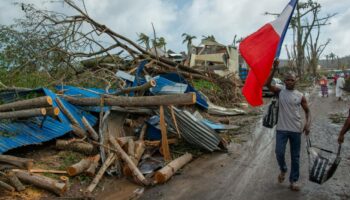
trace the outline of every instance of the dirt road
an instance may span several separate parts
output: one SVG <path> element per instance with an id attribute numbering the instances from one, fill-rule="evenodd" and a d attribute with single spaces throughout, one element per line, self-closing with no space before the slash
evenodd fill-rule
<path id="1" fill-rule="evenodd" d="M 141 198 L 146 200 L 150 199 L 183 200 L 187 199 L 196 200 L 216 199 L 229 200 L 254 200 L 267 199 L 272 200 L 287 199 L 312 199 L 323 200 L 350 199 L 350 135 L 347 135 L 342 151 L 343 159 L 336 173 L 332 179 L 322 185 L 315 184 L 308 181 L 308 163 L 304 135 L 301 154 L 301 178 L 302 190 L 299 192 L 290 191 L 288 180 L 281 184 L 277 184 L 277 176 L 279 172 L 274 152 L 275 138 L 274 130 L 263 128 L 260 121 L 252 131 L 251 140 L 243 145 L 231 144 L 229 150 L 229 154 L 221 153 L 216 153 L 204 156 L 187 165 L 180 176 L 176 176 L 165 185 L 155 187 L 147 190 Z M 313 120 L 311 132 L 313 143 L 328 149 L 336 150 L 337 146 L 337 135 L 340 129 L 340 125 L 331 124 L 327 115 L 331 112 L 346 112 L 349 107 L 349 102 L 337 102 L 333 94 L 328 98 L 322 98 L 318 93 L 317 87 L 310 95 L 311 109 Z M 289 151 L 287 151 L 286 158 L 289 164 Z"/>

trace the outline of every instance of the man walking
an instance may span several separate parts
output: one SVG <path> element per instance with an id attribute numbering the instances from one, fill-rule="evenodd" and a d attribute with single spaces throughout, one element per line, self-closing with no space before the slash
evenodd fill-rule
<path id="1" fill-rule="evenodd" d="M 301 142 L 301 135 L 303 131 L 307 136 L 310 131 L 310 113 L 306 99 L 299 91 L 295 90 L 296 76 L 292 73 L 286 73 L 284 81 L 286 87 L 281 89 L 270 84 L 279 64 L 279 60 L 275 60 L 273 64 L 273 69 L 265 84 L 269 89 L 271 91 L 279 97 L 279 106 L 278 119 L 276 131 L 276 146 L 275 151 L 278 164 L 280 169 L 280 173 L 278 176 L 278 182 L 281 183 L 285 180 L 285 176 L 287 172 L 287 166 L 285 160 L 285 155 L 286 145 L 289 139 L 290 144 L 291 160 L 291 168 L 289 177 L 290 187 L 293 191 L 300 191 L 299 176 L 299 166 Z M 305 113 L 305 119 L 306 119 L 304 127 L 302 129 L 302 122 L 300 114 L 301 106 Z"/>

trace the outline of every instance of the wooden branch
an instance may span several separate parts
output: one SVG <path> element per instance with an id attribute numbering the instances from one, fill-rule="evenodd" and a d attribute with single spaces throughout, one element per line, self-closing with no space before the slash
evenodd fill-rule
<path id="1" fill-rule="evenodd" d="M 131 87 L 123 88 L 114 95 L 117 95 L 124 94 L 137 91 L 144 91 L 148 89 L 156 86 L 156 81 L 154 80 L 149 80 L 151 81 L 147 82 L 140 86 Z"/>
<path id="2" fill-rule="evenodd" d="M 174 124 L 178 137 L 179 138 L 181 138 L 181 136 L 177 123 L 174 111 L 173 106 L 169 106 L 170 111 L 172 118 L 172 120 Z"/>
<path id="3" fill-rule="evenodd" d="M 12 192 L 16 191 L 15 190 L 15 188 L 8 184 L 2 181 L 0 181 L 0 187 Z"/>
<path id="4" fill-rule="evenodd" d="M 89 134 L 89 135 L 93 140 L 98 141 L 99 137 L 98 134 L 93 128 L 84 116 L 82 118 L 82 122 L 87 130 L 87 131 Z"/>
<path id="5" fill-rule="evenodd" d="M 10 184 L 16 188 L 16 191 L 21 191 L 25 190 L 25 187 L 20 181 L 13 171 L 10 171 L 6 173 L 6 178 L 9 180 Z"/>
<path id="6" fill-rule="evenodd" d="M 113 98 L 104 98 L 104 105 L 109 106 L 148 106 L 171 105 L 190 105 L 196 103 L 196 97 L 195 93 L 187 93 L 183 94 L 171 95 L 151 96 L 133 97 L 117 96 Z M 82 106 L 96 106 L 100 105 L 100 98 L 78 98 L 67 96 L 63 97 L 69 102 L 75 105 Z"/>
<path id="7" fill-rule="evenodd" d="M 176 171 L 192 160 L 192 154 L 187 153 L 174 160 L 164 167 L 155 173 L 155 179 L 157 183 L 165 183 L 171 177 L 175 174 Z"/>
<path id="8" fill-rule="evenodd" d="M 33 166 L 33 159 L 22 158 L 8 155 L 0 155 L 0 163 L 5 163 L 9 164 L 14 165 L 20 168 L 30 170 Z"/>
<path id="9" fill-rule="evenodd" d="M 4 112 L 0 112 L 0 120 L 3 119 L 8 119 L 21 118 L 25 118 L 41 116 L 45 116 L 47 113 L 45 108 L 33 108 L 35 109 L 22 110 L 14 111 Z"/>
<path id="10" fill-rule="evenodd" d="M 65 183 L 61 183 L 55 180 L 44 176 L 31 174 L 27 172 L 23 171 L 19 171 L 15 172 L 15 174 L 21 181 L 37 186 L 37 187 L 45 189 L 54 193 L 61 196 L 67 189 L 68 185 Z"/>
<path id="11" fill-rule="evenodd" d="M 73 125 L 77 125 L 80 126 L 79 122 L 77 120 L 65 106 L 61 100 L 61 99 L 57 97 L 55 100 L 59 107 L 62 111 L 64 114 L 69 120 Z"/>
<path id="12" fill-rule="evenodd" d="M 147 125 L 145 122 L 144 125 L 143 125 L 141 130 L 140 133 L 139 140 L 144 140 L 145 135 L 147 130 Z"/>
<path id="13" fill-rule="evenodd" d="M 73 134 L 80 138 L 85 138 L 87 134 L 86 135 L 86 131 L 79 126 L 75 125 L 77 124 L 72 124 L 69 126 L 71 126 Z"/>
<path id="14" fill-rule="evenodd" d="M 167 131 L 165 121 L 164 110 L 163 106 L 160 106 L 160 123 L 159 121 L 160 126 L 162 139 L 161 138 L 162 144 L 161 142 L 161 147 L 163 151 L 164 160 L 166 161 L 170 161 L 171 159 L 171 157 L 169 147 L 167 135 Z"/>
<path id="15" fill-rule="evenodd" d="M 132 157 L 131 158 L 135 165 L 136 166 L 137 166 L 145 150 L 145 146 L 144 141 L 136 141 L 135 144 L 134 156 Z M 127 164 L 123 168 L 123 174 L 126 176 L 132 176 L 132 172 Z"/>
<path id="16" fill-rule="evenodd" d="M 87 192 L 91 193 L 93 191 L 99 182 L 106 170 L 111 164 L 115 161 L 116 157 L 114 153 L 110 153 L 112 154 L 109 154 L 106 160 L 101 167 L 99 171 L 89 186 L 88 185 Z"/>
<path id="17" fill-rule="evenodd" d="M 132 160 L 130 158 L 125 152 L 114 138 L 115 137 L 109 136 L 109 140 L 110 142 L 113 146 L 119 155 L 120 158 L 126 162 L 126 163 L 129 167 L 132 172 L 132 173 L 138 181 L 144 185 L 148 185 L 150 184 L 149 182 L 143 175 L 139 170 Z"/>
<path id="18" fill-rule="evenodd" d="M 28 109 L 38 108 L 43 107 L 47 107 L 52 106 L 52 98 L 48 96 L 44 96 L 42 97 L 41 97 L 25 100 L 18 101 L 4 104 L 0 105 L 0 112 L 17 110 Z"/>
<path id="19" fill-rule="evenodd" d="M 78 152 L 83 153 L 87 155 L 89 155 L 93 153 L 94 151 L 95 150 L 93 145 L 85 142 L 78 142 L 66 140 L 57 139 L 59 140 L 56 140 L 56 148 L 62 150 L 69 150 Z"/>
<path id="20" fill-rule="evenodd" d="M 135 145 L 133 139 L 129 139 L 128 142 L 128 154 L 131 159 L 134 160 L 135 152 Z"/>

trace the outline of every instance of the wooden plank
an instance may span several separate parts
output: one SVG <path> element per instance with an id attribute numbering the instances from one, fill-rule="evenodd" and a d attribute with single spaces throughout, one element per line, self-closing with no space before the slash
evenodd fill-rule
<path id="1" fill-rule="evenodd" d="M 169 147 L 167 135 L 167 132 L 165 122 L 164 112 L 164 108 L 161 104 L 160 109 L 160 124 L 162 140 L 161 140 L 162 142 L 161 147 L 163 151 L 164 160 L 166 161 L 170 161 L 171 159 L 171 157 Z"/>

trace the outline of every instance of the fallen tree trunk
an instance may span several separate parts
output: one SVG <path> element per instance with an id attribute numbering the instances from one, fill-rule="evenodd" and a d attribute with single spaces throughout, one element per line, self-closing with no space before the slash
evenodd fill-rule
<path id="1" fill-rule="evenodd" d="M 109 140 L 122 160 L 124 160 L 129 167 L 132 173 L 138 181 L 144 185 L 148 185 L 150 184 L 149 182 L 143 175 L 134 163 L 121 147 L 115 139 L 111 136 L 109 136 Z"/>
<path id="2" fill-rule="evenodd" d="M 131 97 L 120 96 L 116 96 L 112 98 L 104 98 L 104 105 L 109 106 L 148 106 L 171 105 L 188 105 L 196 103 L 196 97 L 195 93 L 184 93 L 186 94 L 169 95 L 153 96 Z M 63 97 L 69 102 L 75 105 L 82 106 L 100 106 L 100 98 L 78 98 L 67 96 Z"/>
<path id="3" fill-rule="evenodd" d="M 145 83 L 142 85 L 133 87 L 123 88 L 114 95 L 117 95 L 124 94 L 137 91 L 144 91 L 148 89 L 156 86 L 156 81 L 154 80 L 150 80 L 150 81 Z"/>
<path id="4" fill-rule="evenodd" d="M 28 109 L 38 108 L 43 107 L 47 107 L 52 106 L 52 98 L 48 96 L 42 96 L 44 97 L 40 97 L 26 100 L 22 100 L 14 102 L 4 104 L 0 105 L 0 112 L 17 110 Z"/>
<path id="5" fill-rule="evenodd" d="M 116 158 L 116 157 L 115 153 L 110 153 L 106 160 L 101 167 L 99 171 L 87 189 L 87 190 L 90 194 L 95 188 L 108 167 L 113 163 Z"/>
<path id="6" fill-rule="evenodd" d="M 155 181 L 158 183 L 165 183 L 169 178 L 173 176 L 177 170 L 184 166 L 184 165 L 192 160 L 192 154 L 187 153 L 172 161 L 167 165 L 155 173 Z"/>
<path id="7" fill-rule="evenodd" d="M 82 138 L 86 137 L 86 131 L 79 126 L 75 124 L 71 124 L 71 128 L 74 130 L 72 131 L 77 137 Z"/>
<path id="8" fill-rule="evenodd" d="M 13 171 L 8 171 L 10 172 L 6 173 L 6 177 L 9 181 L 11 185 L 15 187 L 17 191 L 21 191 L 25 190 L 25 187 L 20 181 Z"/>
<path id="9" fill-rule="evenodd" d="M 9 164 L 14 165 L 20 168 L 30 170 L 33 166 L 33 159 L 22 158 L 8 155 L 0 155 L 0 163 L 5 163 Z"/>
<path id="10" fill-rule="evenodd" d="M 56 148 L 62 150 L 69 150 L 78 152 L 83 153 L 87 155 L 91 155 L 94 151 L 95 150 L 93 145 L 88 143 L 65 140 L 58 139 L 57 141 L 56 139 Z"/>
<path id="11" fill-rule="evenodd" d="M 79 174 L 83 172 L 88 169 L 91 163 L 91 159 L 87 158 L 85 158 L 83 159 L 77 163 L 73 165 L 68 167 L 67 170 L 68 175 L 70 176 L 74 176 Z"/>
<path id="12" fill-rule="evenodd" d="M 15 188 L 8 184 L 2 181 L 0 181 L 0 187 L 12 192 L 16 191 L 15 190 Z"/>
<path id="13" fill-rule="evenodd" d="M 0 119 L 5 119 L 22 118 L 26 118 L 40 116 L 45 116 L 47 113 L 45 108 L 33 108 L 35 109 L 22 110 L 14 111 L 4 112 L 0 112 Z"/>
<path id="14" fill-rule="evenodd" d="M 99 137 L 98 134 L 93 128 L 84 116 L 82 118 L 82 122 L 87 130 L 87 131 L 89 134 L 89 135 L 93 140 L 98 141 Z"/>
<path id="15" fill-rule="evenodd" d="M 61 196 L 67 189 L 67 185 L 66 183 L 62 183 L 50 178 L 44 176 L 31 174 L 27 172 L 23 171 L 18 171 L 14 173 L 16 174 L 16 176 L 22 181 L 47 190 L 52 192 L 56 194 Z"/>

